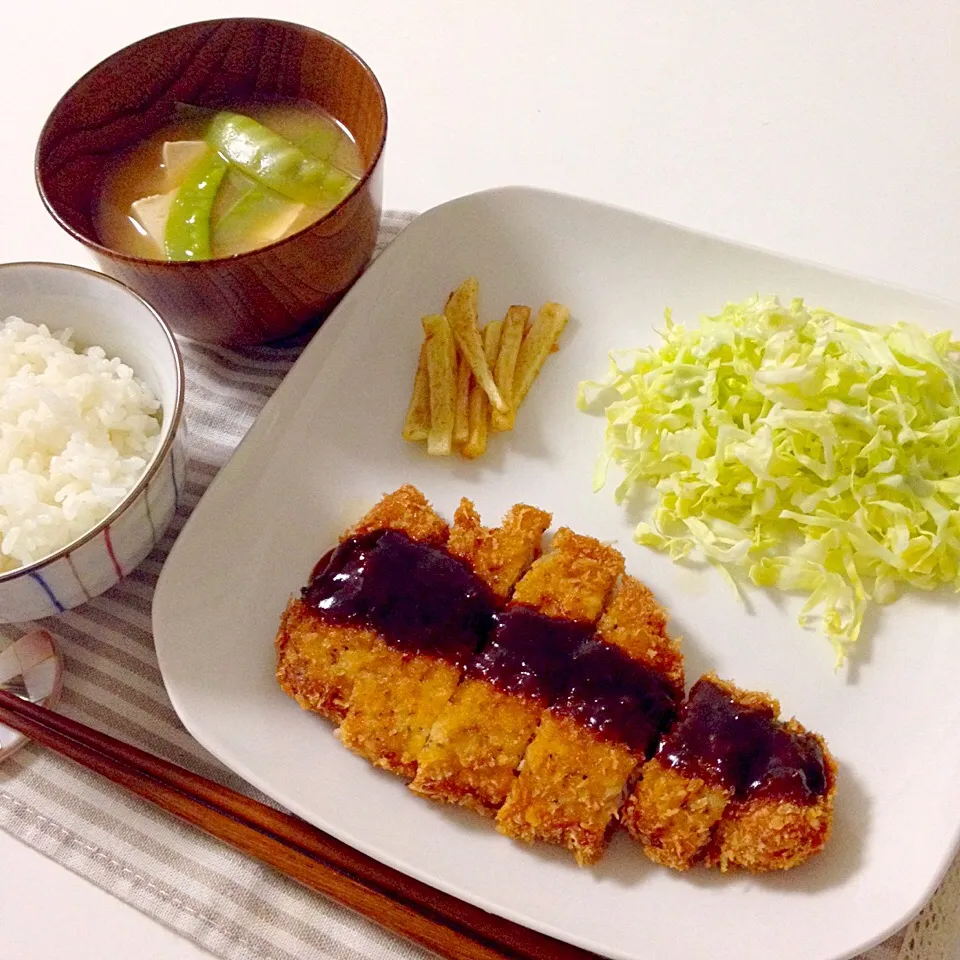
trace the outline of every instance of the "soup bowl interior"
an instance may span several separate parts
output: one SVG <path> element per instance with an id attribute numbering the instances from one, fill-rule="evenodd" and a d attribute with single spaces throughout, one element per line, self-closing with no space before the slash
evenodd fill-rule
<path id="1" fill-rule="evenodd" d="M 378 81 L 364 62 L 340 42 L 309 27 L 263 19 L 236 18 L 183 25 L 142 40 L 109 57 L 79 80 L 55 106 L 41 133 L 36 156 L 36 178 L 43 201 L 60 225 L 90 249 L 103 268 L 153 302 L 177 331 L 199 339 L 225 343 L 260 342 L 293 333 L 312 317 L 328 311 L 362 269 L 372 253 L 380 207 L 380 165 L 387 127 L 386 103 Z M 356 140 L 364 171 L 355 190 L 327 215 L 288 238 L 247 253 L 200 262 L 171 262 L 138 258 L 104 246 L 97 232 L 95 212 L 107 162 L 173 121 L 183 104 L 215 109 L 263 100 L 299 100 L 315 105 L 341 123 Z"/>

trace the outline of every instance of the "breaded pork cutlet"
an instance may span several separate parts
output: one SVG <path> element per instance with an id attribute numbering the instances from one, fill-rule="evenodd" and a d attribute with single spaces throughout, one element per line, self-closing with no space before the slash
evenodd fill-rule
<path id="1" fill-rule="evenodd" d="M 537 560 L 516 586 L 509 606 L 498 616 L 492 636 L 483 650 L 472 660 L 461 683 L 431 729 L 429 741 L 418 758 L 418 773 L 410 787 L 424 796 L 469 807 L 493 816 L 507 798 L 525 750 L 535 734 L 541 714 L 560 691 L 553 686 L 564 674 L 572 645 L 591 633 L 623 568 L 623 558 L 616 550 L 562 527 L 554 538 L 550 551 Z"/>
<path id="2" fill-rule="evenodd" d="M 779 703 L 765 694 L 743 691 L 709 673 L 695 684 L 681 710 L 680 719 L 664 738 L 654 758 L 648 761 L 622 812 L 622 821 L 654 861 L 681 871 L 698 862 L 725 870 L 737 868 L 758 872 L 792 868 L 823 849 L 831 829 L 837 767 L 823 739 L 794 720 L 779 721 Z"/>
<path id="3" fill-rule="evenodd" d="M 464 665 L 476 648 L 462 648 L 458 657 L 444 658 L 412 648 L 393 645 L 390 639 L 377 639 L 372 645 L 372 652 L 353 684 L 348 710 L 338 732 L 344 744 L 379 767 L 412 778 L 416 772 L 416 759 L 427 739 L 431 726 L 457 687 Z M 495 606 L 503 603 L 520 577 L 540 553 L 542 534 L 552 521 L 549 513 L 520 503 L 511 508 L 500 527 L 484 528 L 472 503 L 464 498 L 457 509 L 446 548 L 450 555 L 468 566 L 489 592 Z"/>
<path id="4" fill-rule="evenodd" d="M 284 613 L 275 643 L 277 655 L 276 675 L 281 688 L 305 708 L 337 721 L 345 716 L 355 680 L 367 670 L 378 643 L 377 632 L 365 626 L 329 623 L 302 597 L 291 599 Z M 344 543 L 362 534 L 385 529 L 399 531 L 415 541 L 442 547 L 449 537 L 449 526 L 436 514 L 420 491 L 412 485 L 405 485 L 387 495 L 354 527 L 343 534 L 339 542 Z"/>
<path id="5" fill-rule="evenodd" d="M 665 726 L 672 720 L 683 697 L 684 669 L 677 643 L 666 636 L 666 615 L 649 590 L 635 578 L 627 576 L 619 583 L 593 637 L 583 643 L 570 663 L 570 679 L 565 693 L 542 715 L 536 736 L 526 750 L 520 772 L 496 819 L 500 832 L 527 842 L 540 840 L 567 847 L 582 866 L 597 863 L 606 848 L 630 775 L 654 748 Z"/>

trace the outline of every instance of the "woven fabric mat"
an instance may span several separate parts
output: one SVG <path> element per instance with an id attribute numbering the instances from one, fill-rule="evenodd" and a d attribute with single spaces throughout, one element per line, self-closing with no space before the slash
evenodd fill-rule
<path id="1" fill-rule="evenodd" d="M 221 957 L 231 960 L 310 960 L 425 957 L 424 952 L 187 826 L 89 772 L 42 749 L 29 746 L 0 766 L 0 828 Z M 105 595 L 41 625 L 59 637 L 67 665 L 61 712 L 249 795 L 258 794 L 201 748 L 182 727 L 167 697 L 155 656 L 151 631 L 151 603 L 156 581 L 173 541 L 214 476 L 226 462 L 302 349 L 303 344 L 232 351 L 188 342 L 183 344 L 187 373 L 187 416 L 190 433 L 191 465 L 183 503 L 166 537 L 142 566 Z M 862 956 L 874 960 L 951 960 L 957 940 L 959 870 L 955 867 L 951 878 L 917 922 Z M 381 225 L 378 252 L 414 218 L 412 213 L 387 213 Z M 0 646 L 20 633 L 14 628 L 0 628 Z"/>

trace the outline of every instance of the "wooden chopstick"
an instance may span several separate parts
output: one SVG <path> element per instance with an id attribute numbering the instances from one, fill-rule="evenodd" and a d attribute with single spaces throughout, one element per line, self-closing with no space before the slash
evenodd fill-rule
<path id="1" fill-rule="evenodd" d="M 481 910 L 384 865 L 320 831 L 305 822 L 52 711 L 0 689 L 0 721 L 41 744 L 98 773 L 187 822 L 404 937 L 453 960 L 585 960 L 595 955 Z"/>

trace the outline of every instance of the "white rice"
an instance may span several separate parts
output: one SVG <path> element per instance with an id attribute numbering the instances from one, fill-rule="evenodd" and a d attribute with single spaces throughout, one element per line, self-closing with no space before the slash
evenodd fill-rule
<path id="1" fill-rule="evenodd" d="M 38 560 L 64 547 L 102 521 L 137 483 L 157 446 L 161 419 L 160 404 L 150 387 L 136 378 L 132 370 L 118 359 L 108 359 L 102 347 L 76 348 L 70 328 L 55 333 L 14 316 L 0 322 L 0 574 Z"/>

